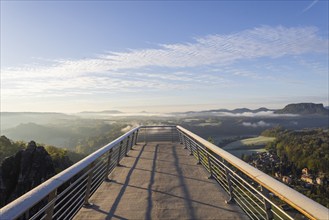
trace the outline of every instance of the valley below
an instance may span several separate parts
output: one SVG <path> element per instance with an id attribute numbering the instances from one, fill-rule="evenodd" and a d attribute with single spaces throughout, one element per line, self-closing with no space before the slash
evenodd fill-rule
<path id="1" fill-rule="evenodd" d="M 213 110 L 197 112 L 172 113 L 164 114 L 139 113 L 135 115 L 131 113 L 126 114 L 118 111 L 88 112 L 76 114 L 19 112 L 1 112 L 1 119 L 0 163 L 16 153 L 27 148 L 27 142 L 34 141 L 39 146 L 44 146 L 55 163 L 54 169 L 57 173 L 80 160 L 136 126 L 143 125 L 180 125 L 223 149 L 248 162 L 257 155 L 272 151 L 277 151 L 275 147 L 278 139 L 275 135 L 263 135 L 269 130 L 278 128 L 288 131 L 310 131 L 321 129 L 328 134 L 328 114 L 322 108 L 321 114 L 315 113 L 306 114 L 304 109 L 302 114 L 292 113 L 282 110 L 277 113 L 273 110 L 262 108 L 257 110 L 242 109 L 228 110 Z M 329 160 L 329 147 L 322 146 L 318 147 L 324 147 L 321 157 L 314 157 L 303 164 L 295 168 L 294 178 L 298 181 L 301 171 L 301 167 L 309 167 L 318 176 L 328 177 L 328 173 L 319 167 L 312 165 Z M 288 154 L 281 150 L 277 156 L 288 161 L 293 159 L 286 158 Z M 327 189 L 327 185 L 318 186 L 314 184 L 313 195 L 316 190 Z M 329 206 L 326 200 L 313 196 L 324 205 Z M 274 167 L 271 171 L 265 171 L 275 177 Z M 286 168 L 285 175 L 289 175 L 291 168 Z M 309 192 L 303 186 L 301 191 Z M 64 160 L 66 165 L 59 166 Z"/>

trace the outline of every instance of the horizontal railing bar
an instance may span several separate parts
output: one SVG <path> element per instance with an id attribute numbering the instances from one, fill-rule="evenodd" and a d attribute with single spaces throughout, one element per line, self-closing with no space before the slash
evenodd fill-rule
<path id="1" fill-rule="evenodd" d="M 99 158 L 97 162 L 94 166 L 94 168 L 95 170 L 97 166 L 98 167 L 105 163 L 105 161 L 101 158 Z M 103 157 L 103 156 L 102 155 L 102 157 Z"/>
<path id="2" fill-rule="evenodd" d="M 153 126 L 149 125 L 143 125 L 138 127 L 140 128 L 138 129 L 143 129 L 158 128 L 175 128 L 178 126 L 176 125 L 151 125 Z"/>
<path id="3" fill-rule="evenodd" d="M 49 208 L 53 203 L 54 205 L 55 200 L 50 201 L 46 206 L 45 206 L 36 213 L 31 217 L 28 219 L 33 220 L 39 217 L 40 217 L 41 214 L 44 213 L 44 215 L 47 215 L 43 212 L 45 212 L 47 208 Z"/>
<path id="4" fill-rule="evenodd" d="M 242 204 L 241 206 L 241 202 L 238 200 L 236 200 L 237 203 L 242 210 L 248 215 L 250 219 L 255 219 L 248 213 L 250 212 L 246 210 Z"/>
<path id="5" fill-rule="evenodd" d="M 277 213 L 272 209 L 271 208 L 271 212 L 276 215 L 276 216 L 282 220 L 284 219 Z M 283 214 L 291 220 L 293 220 L 293 218 L 292 217 L 288 215 L 284 212 L 281 211 L 280 213 Z"/>
<path id="6" fill-rule="evenodd" d="M 106 164 L 102 163 L 104 164 L 100 164 L 97 168 L 94 168 L 93 173 L 94 173 L 93 176 L 96 176 L 98 174 L 99 170 L 106 168 Z"/>
<path id="7" fill-rule="evenodd" d="M 98 177 L 94 182 L 92 187 L 91 188 L 91 195 L 95 192 L 102 183 L 103 182 L 103 178 L 102 177 Z"/>
<path id="8" fill-rule="evenodd" d="M 69 219 L 73 219 L 73 217 L 77 214 L 75 213 L 79 212 L 80 208 L 83 207 L 83 202 L 79 202 L 81 203 L 77 203 L 76 206 L 75 206 L 71 209 L 75 211 L 72 213 L 72 217 Z"/>
<path id="9" fill-rule="evenodd" d="M 80 187 L 83 183 L 84 185 L 87 180 L 88 179 L 86 179 L 82 181 L 81 182 L 81 183 L 77 185 L 75 189 L 72 190 L 62 198 L 61 199 L 60 201 L 59 202 L 59 198 L 58 196 L 56 199 L 57 202 L 58 200 L 57 204 L 55 204 L 54 208 L 56 208 L 61 204 L 66 201 L 64 200 L 68 198 L 67 197 L 71 195 L 72 193 L 76 191 L 76 188 L 78 191 Z M 60 195 L 63 196 L 63 195 L 64 194 Z"/>
<path id="10" fill-rule="evenodd" d="M 96 170 L 94 170 L 93 175 L 93 179 L 99 175 L 100 173 L 104 172 L 104 169 L 105 171 L 107 167 L 105 164 L 101 166 Z"/>
<path id="11" fill-rule="evenodd" d="M 229 191 L 227 184 L 227 183 L 224 182 L 223 179 L 216 176 L 213 177 L 217 180 L 217 181 L 223 188 L 226 192 L 230 192 Z"/>
<path id="12" fill-rule="evenodd" d="M 96 180 L 100 178 L 103 179 L 104 177 L 104 175 L 106 171 L 106 167 L 105 167 L 96 174 L 98 175 L 93 176 L 92 180 L 92 184 L 93 186 L 95 181 L 96 183 Z"/>
<path id="13" fill-rule="evenodd" d="M 73 216 L 74 217 L 74 216 L 79 210 L 83 205 L 83 200 L 81 200 L 81 201 L 77 203 L 74 207 L 73 206 L 71 210 L 68 214 L 69 217 L 71 214 L 72 217 L 70 218 L 71 220 Z M 74 211 L 73 213 L 71 212 Z"/>
<path id="14" fill-rule="evenodd" d="M 264 196 L 262 195 L 252 187 L 251 188 L 248 184 L 249 187 L 244 186 L 241 182 L 236 179 L 234 175 L 230 175 L 231 177 L 232 184 L 233 183 L 237 185 L 239 184 L 242 187 L 250 193 L 253 194 L 258 194 L 262 196 L 264 199 Z M 260 202 L 263 202 L 259 197 L 255 196 L 253 197 L 257 198 Z M 254 190 L 255 192 L 250 191 L 250 188 Z"/>
<path id="15" fill-rule="evenodd" d="M 259 220 L 259 219 L 251 209 L 243 202 L 241 198 L 243 198 L 238 196 L 237 197 L 236 192 L 232 193 L 235 195 L 235 200 L 239 205 L 239 207 L 243 208 L 246 214 L 247 213 L 249 214 L 250 218 L 252 219 L 256 219 L 254 217 L 256 217 Z M 254 216 L 253 218 L 252 216 L 250 216 L 250 213 L 251 214 Z M 250 211 L 246 211 L 247 208 Z M 244 205 L 241 205 L 242 204 Z"/>
<path id="16" fill-rule="evenodd" d="M 64 215 L 69 215 L 67 214 L 66 214 L 75 203 L 71 202 L 73 203 L 67 208 L 66 208 L 65 212 L 64 210 L 62 214 L 61 212 L 61 215 L 56 218 L 58 219 L 62 219 L 63 214 Z M 81 201 L 79 202 L 83 201 L 84 194 L 81 193 L 80 196 L 78 193 L 78 197 L 74 200 L 77 201 Z M 77 203 L 78 205 L 78 202 Z"/>
<path id="17" fill-rule="evenodd" d="M 57 196 L 57 200 L 61 199 L 61 197 L 67 193 L 73 186 L 77 187 L 81 185 L 81 183 L 82 183 L 88 179 L 84 179 L 84 181 L 83 178 L 85 178 L 89 173 L 90 172 L 86 172 L 85 174 L 80 177 L 76 180 L 63 191 L 58 195 Z M 76 185 L 78 184 L 78 186 L 74 186 Z M 80 183 L 80 184 L 77 183 L 81 182 Z M 72 192 L 71 190 L 70 194 Z"/>
<path id="18" fill-rule="evenodd" d="M 243 198 L 243 200 L 244 200 L 246 204 L 244 204 L 248 207 L 250 207 L 250 211 L 253 213 L 255 213 L 255 216 L 261 216 L 265 215 L 266 212 L 261 209 L 264 213 L 265 214 L 260 213 L 257 209 L 258 208 L 255 208 L 253 204 L 254 204 L 254 201 L 252 205 L 245 196 L 238 191 L 236 189 L 234 192 L 235 198 L 237 198 L 241 199 L 241 203 Z M 248 198 L 252 201 L 252 200 L 249 196 Z M 238 194 L 240 196 L 235 196 Z M 242 193 L 244 193 L 243 190 Z M 252 211 L 253 210 L 255 211 Z"/>
<path id="19" fill-rule="evenodd" d="M 266 211 L 261 207 L 260 206 L 257 202 L 258 201 L 254 201 L 254 199 L 249 196 L 246 192 L 246 191 L 239 187 L 236 182 L 232 181 L 233 185 L 237 188 L 234 189 L 235 192 L 237 192 L 244 197 L 244 195 L 249 198 L 252 202 L 254 204 L 261 210 L 265 213 L 263 214 L 266 214 Z M 241 191 L 244 194 L 243 195 L 241 193 L 238 192 Z M 258 200 L 262 203 L 263 205 L 263 201 Z"/>
<path id="20" fill-rule="evenodd" d="M 68 201 L 64 201 L 66 202 L 60 206 L 60 208 L 56 210 L 54 214 L 53 213 L 53 217 L 54 219 L 57 215 L 63 213 L 61 212 L 66 212 L 67 206 L 68 206 L 72 203 L 69 203 L 73 200 L 75 203 L 80 197 L 78 196 L 84 196 L 85 190 L 86 192 L 86 187 L 82 187 L 74 191 L 76 192 L 73 196 L 68 199 Z M 58 206 L 55 207 L 58 208 Z"/>
<path id="21" fill-rule="evenodd" d="M 56 213 L 54 213 L 53 217 L 55 217 L 59 214 L 63 214 L 67 211 L 63 211 L 63 213 L 61 212 L 65 207 L 67 210 L 66 205 L 69 205 L 72 200 L 77 201 L 81 196 L 84 197 L 84 193 L 82 193 L 80 192 L 87 190 L 85 189 L 87 188 L 83 187 L 79 189 L 78 188 L 76 195 L 72 196 L 60 209 L 56 210 Z M 69 207 L 70 207 L 73 205 L 71 204 Z"/>
<path id="22" fill-rule="evenodd" d="M 115 163 L 111 163 L 109 169 L 109 173 L 114 170 L 114 169 L 116 166 L 116 164 Z"/>

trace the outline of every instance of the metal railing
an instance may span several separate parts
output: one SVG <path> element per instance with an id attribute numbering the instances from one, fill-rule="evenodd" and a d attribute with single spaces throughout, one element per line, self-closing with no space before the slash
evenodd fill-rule
<path id="1" fill-rule="evenodd" d="M 273 178 L 224 150 L 207 141 L 191 132 L 177 125 L 180 141 L 184 146 L 198 161 L 198 164 L 202 164 L 210 174 L 209 178 L 215 179 L 228 194 L 227 203 L 235 202 L 240 206 L 251 219 L 303 219 L 307 218 L 314 219 L 329 219 L 329 210 L 325 207 L 307 197 Z M 288 211 L 279 206 L 283 204 L 290 206 L 292 210 Z"/>
<path id="2" fill-rule="evenodd" d="M 178 132 L 176 126 L 141 126 L 139 129 L 138 142 L 146 142 L 144 143 L 151 142 L 155 142 L 153 141 L 160 142 L 164 141 L 167 142 L 177 142 L 179 141 Z"/>
<path id="3" fill-rule="evenodd" d="M 306 217 L 312 219 L 329 219 L 328 209 L 248 164 L 180 126 L 141 126 L 133 129 L 74 165 L 53 177 L 9 204 L 0 210 L 0 219 L 72 219 L 82 206 L 90 206 L 89 197 L 95 192 L 102 182 L 107 180 L 109 174 L 116 166 L 120 165 L 120 161 L 137 142 L 167 141 L 174 142 L 180 141 L 189 152 L 197 159 L 198 163 L 203 165 L 213 179 L 221 185 L 228 194 L 227 203 L 236 202 L 251 219 L 293 219 Z M 285 211 L 279 205 L 283 203 L 287 204 L 292 207 L 294 211 Z"/>
<path id="4" fill-rule="evenodd" d="M 104 180 L 106 181 L 110 172 L 117 166 L 120 165 L 120 161 L 136 143 L 140 127 L 133 129 L 92 154 L 43 183 L 7 205 L 0 210 L 0 220 L 23 219 L 72 219 L 82 206 L 87 206 L 91 205 L 88 200 L 101 184 Z"/>

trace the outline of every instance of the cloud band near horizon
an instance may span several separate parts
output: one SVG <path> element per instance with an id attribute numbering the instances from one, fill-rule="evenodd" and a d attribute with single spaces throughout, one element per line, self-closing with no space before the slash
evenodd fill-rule
<path id="1" fill-rule="evenodd" d="M 211 84 L 224 86 L 234 82 L 230 77 L 224 76 L 218 72 L 204 70 L 203 67 L 210 67 L 210 69 L 219 69 L 230 66 L 234 70 L 237 63 L 246 61 L 252 62 L 258 59 L 276 59 L 288 56 L 301 56 L 309 54 L 328 54 L 328 39 L 321 37 L 316 27 L 278 27 L 262 26 L 231 34 L 222 35 L 218 34 L 196 38 L 193 42 L 170 44 L 159 44 L 156 48 L 134 49 L 123 52 L 110 51 L 91 58 L 81 59 L 64 59 L 54 60 L 49 64 L 32 64 L 19 67 L 13 67 L 1 69 L 1 77 L 3 85 L 2 92 L 4 97 L 31 96 L 61 96 L 85 94 L 112 93 L 116 91 L 133 92 L 137 89 L 165 90 L 178 88 L 182 89 L 202 86 L 206 87 Z M 240 70 L 226 72 L 234 76 L 243 77 Z M 190 68 L 201 68 L 204 72 L 196 73 Z M 244 77 L 255 76 L 250 70 L 243 70 L 251 73 Z"/>

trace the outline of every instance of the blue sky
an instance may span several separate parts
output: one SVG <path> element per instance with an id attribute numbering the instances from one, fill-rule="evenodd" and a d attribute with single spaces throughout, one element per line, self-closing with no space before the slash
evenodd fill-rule
<path id="1" fill-rule="evenodd" d="M 144 1 L 44 1 L 1 1 L 1 111 L 42 111 L 75 112 L 91 110 L 117 109 L 130 112 L 141 110 L 163 112 L 223 108 L 249 107 L 253 108 L 262 107 L 279 108 L 289 103 L 312 102 L 328 104 L 328 1 L 313 1 Z"/>

